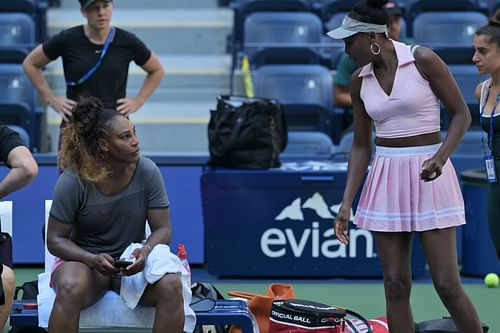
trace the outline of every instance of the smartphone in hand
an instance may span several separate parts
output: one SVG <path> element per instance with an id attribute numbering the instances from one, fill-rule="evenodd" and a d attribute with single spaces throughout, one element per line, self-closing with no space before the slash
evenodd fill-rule
<path id="1" fill-rule="evenodd" d="M 133 264 L 133 261 L 124 259 L 115 259 L 113 265 L 117 268 L 123 268 L 127 267 L 132 264 Z"/>

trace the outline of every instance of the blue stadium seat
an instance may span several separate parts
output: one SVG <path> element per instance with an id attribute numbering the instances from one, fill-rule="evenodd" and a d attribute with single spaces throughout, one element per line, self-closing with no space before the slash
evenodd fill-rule
<path id="1" fill-rule="evenodd" d="M 324 132 L 331 135 L 332 129 L 331 118 L 332 120 L 332 76 L 330 72 L 326 67 L 319 65 L 268 65 L 260 67 L 253 72 L 254 88 L 255 95 L 261 97 L 277 99 L 283 106 L 284 111 L 287 118 L 288 128 L 292 130 L 315 130 Z"/>
<path id="2" fill-rule="evenodd" d="M 461 65 L 453 64 L 448 66 L 453 76 L 470 111 L 472 119 L 471 128 L 477 128 L 479 125 L 479 104 L 475 96 L 475 90 L 477 85 L 488 78 L 488 76 L 479 74 L 475 65 L 470 64 L 468 65 Z M 441 126 L 442 130 L 447 130 L 449 123 L 449 117 L 446 109 L 443 105 L 441 108 Z"/>
<path id="3" fill-rule="evenodd" d="M 249 15 L 245 20 L 244 25 L 244 47 L 246 51 L 255 44 L 265 44 L 270 43 L 270 46 L 281 46 L 291 44 L 319 43 L 323 34 L 322 23 L 318 16 L 309 12 L 258 12 Z"/>
<path id="4" fill-rule="evenodd" d="M 477 29 L 488 23 L 487 16 L 479 12 L 469 11 L 467 12 L 426 12 L 421 14 L 416 17 L 413 23 L 414 35 L 414 39 L 415 43 L 431 47 L 471 47 L 474 34 Z"/>
<path id="5" fill-rule="evenodd" d="M 466 12 L 426 12 L 421 14 L 416 17 L 413 23 L 414 43 L 432 48 L 447 64 L 470 64 L 474 52 L 472 46 L 472 41 L 474 34 L 477 30 L 488 22 L 487 16 L 482 13 L 475 11 L 470 11 Z"/>
<path id="6" fill-rule="evenodd" d="M 449 65 L 449 69 L 456 81 L 465 100 L 469 104 L 477 102 L 475 95 L 475 90 L 478 84 L 484 80 L 488 79 L 488 75 L 480 75 L 475 65 L 469 64 L 471 65 Z"/>
<path id="7" fill-rule="evenodd" d="M 254 71 L 254 87 L 256 96 L 278 99 L 283 104 L 314 104 L 322 106 L 329 110 L 332 109 L 332 76 L 329 70 L 323 66 L 317 65 L 270 65 L 268 66 L 263 66 Z"/>
<path id="8" fill-rule="evenodd" d="M 416 17 L 426 12 L 458 12 L 456 13 L 465 12 L 480 12 L 487 15 L 487 9 L 480 5 L 477 0 L 441 0 L 437 1 L 433 0 L 420 0 L 416 1 L 412 0 L 406 0 L 406 17 L 408 25 L 408 35 L 411 37 L 415 37 L 414 27 L 413 23 Z"/>
<path id="9" fill-rule="evenodd" d="M 230 4 L 234 11 L 234 17 L 232 37 L 232 46 L 237 52 L 241 50 L 244 32 L 244 22 L 247 16 L 255 12 L 309 12 L 313 9 L 309 0 L 235 0 Z"/>
<path id="10" fill-rule="evenodd" d="M 48 0 L 4 0 L 0 2 L 0 12 L 3 13 L 12 12 L 24 13 L 32 17 L 33 21 L 35 22 L 36 32 L 36 42 L 44 42 L 47 38 L 47 29 L 46 14 L 48 7 Z"/>
<path id="11" fill-rule="evenodd" d="M 24 72 L 21 64 L 0 64 L 0 121 L 6 124 L 22 126 L 28 132 L 31 139 L 31 148 L 35 150 L 39 149 L 39 140 L 41 132 L 41 125 L 43 110 L 37 106 L 37 94 L 36 90 Z"/>
<path id="12" fill-rule="evenodd" d="M 0 63 L 21 63 L 25 57 L 35 45 L 36 38 L 35 33 L 35 24 L 31 16 L 24 13 L 0 13 Z"/>
<path id="13" fill-rule="evenodd" d="M 21 64 L 0 64 L 0 101 L 4 103 L 17 103 L 22 102 L 28 104 L 29 107 L 34 107 L 36 103 L 36 90 L 27 77 L 24 72 Z"/>
<path id="14" fill-rule="evenodd" d="M 310 12 L 255 12 L 246 17 L 244 25 L 243 52 L 248 55 L 252 66 L 258 62 L 253 59 L 257 58 L 260 65 L 266 64 L 307 63 L 320 63 L 320 57 L 317 50 L 323 34 L 322 23 L 318 16 Z"/>
<path id="15" fill-rule="evenodd" d="M 283 159 L 294 160 L 301 159 L 326 160 L 331 158 L 334 148 L 331 138 L 323 132 L 313 131 L 288 131 L 288 143 L 285 151 L 279 156 Z"/>

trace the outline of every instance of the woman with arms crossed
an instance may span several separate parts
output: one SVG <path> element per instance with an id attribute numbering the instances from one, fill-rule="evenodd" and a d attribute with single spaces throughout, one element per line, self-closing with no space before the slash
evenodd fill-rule
<path id="1" fill-rule="evenodd" d="M 470 113 L 445 63 L 432 50 L 421 47 L 415 48 L 387 38 L 388 15 L 383 6 L 388 0 L 365 0 L 354 6 L 340 27 L 328 33 L 330 37 L 344 40 L 348 56 L 361 67 L 352 76 L 351 90 L 354 112 L 354 138 L 349 160 L 348 177 L 341 207 L 334 223 L 336 237 L 344 244 L 348 244 L 348 223 L 353 200 L 366 172 L 372 153 L 370 138 L 373 124 L 376 131 L 376 151 L 364 185 L 354 220 L 357 226 L 374 232 L 384 280 L 387 316 L 390 333 L 414 333 L 414 328 L 410 300 L 412 278 L 411 269 L 411 245 L 413 232 L 419 233 L 436 290 L 461 333 L 478 333 L 482 331 L 476 310 L 461 286 L 457 263 L 455 227 L 465 223 L 463 200 L 455 171 L 448 158 L 470 124 Z M 441 144 L 439 99 L 443 102 L 450 114 L 451 120 L 447 138 Z"/>

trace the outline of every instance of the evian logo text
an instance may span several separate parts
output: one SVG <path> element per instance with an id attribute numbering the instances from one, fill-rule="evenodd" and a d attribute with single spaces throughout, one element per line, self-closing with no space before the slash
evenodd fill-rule
<path id="1" fill-rule="evenodd" d="M 334 237 L 333 224 L 334 215 L 339 211 L 340 203 L 329 208 L 321 194 L 316 193 L 301 205 L 301 198 L 296 199 L 276 216 L 275 220 L 280 221 L 287 220 L 304 221 L 304 215 L 302 209 L 312 209 L 322 221 L 313 221 L 310 228 L 304 228 L 301 233 L 294 232 L 292 228 L 271 228 L 264 231 L 260 239 L 260 246 L 263 253 L 268 257 L 273 258 L 277 258 L 285 256 L 290 253 L 295 257 L 299 258 L 305 255 L 315 258 L 321 257 L 330 258 L 355 258 L 359 256 L 364 256 L 367 258 L 372 258 L 376 257 L 373 236 L 369 231 L 360 229 L 349 229 L 349 235 L 350 241 L 347 247 L 341 243 Z M 320 223 L 328 223 L 328 229 L 320 228 Z M 359 247 L 366 250 L 358 254 L 358 245 L 364 244 Z"/>

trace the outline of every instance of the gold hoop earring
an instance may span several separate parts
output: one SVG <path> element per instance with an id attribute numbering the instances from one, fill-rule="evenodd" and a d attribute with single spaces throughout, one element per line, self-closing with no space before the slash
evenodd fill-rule
<path id="1" fill-rule="evenodd" d="M 372 54 L 376 55 L 380 54 L 381 50 L 381 48 L 379 44 L 375 42 L 370 45 L 370 49 L 372 53 Z M 375 52 L 374 48 L 375 46 L 376 50 Z"/>

